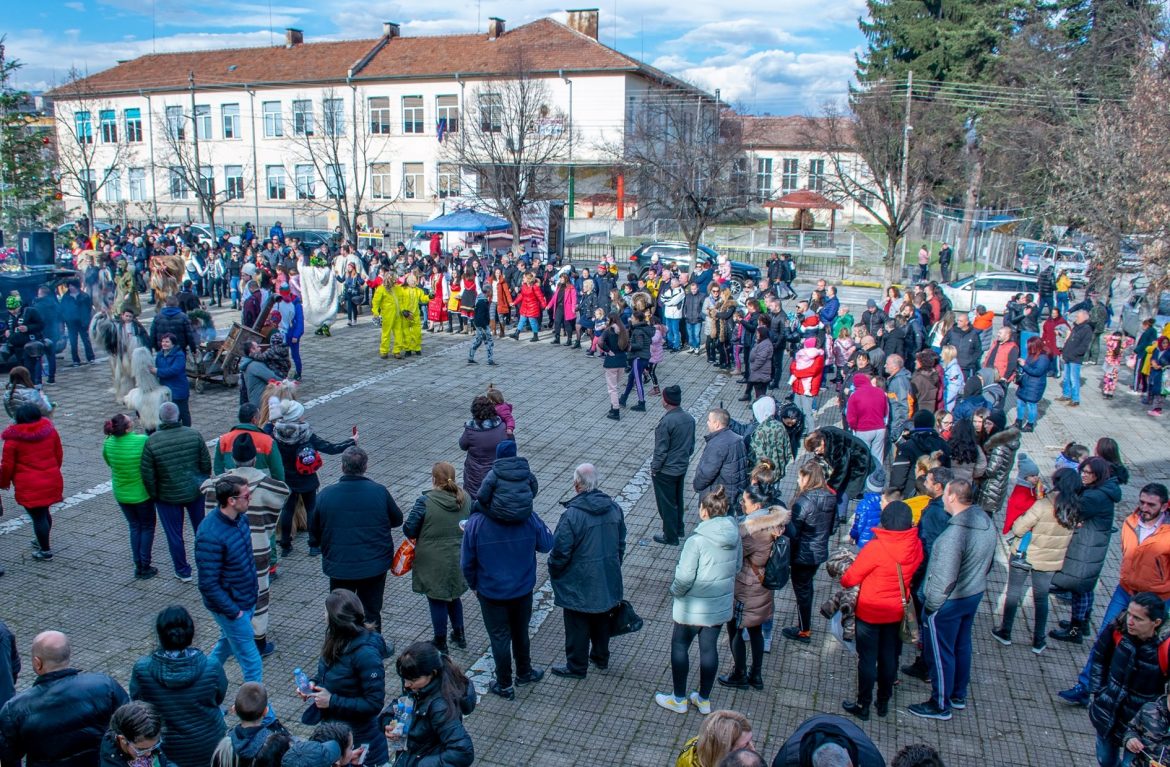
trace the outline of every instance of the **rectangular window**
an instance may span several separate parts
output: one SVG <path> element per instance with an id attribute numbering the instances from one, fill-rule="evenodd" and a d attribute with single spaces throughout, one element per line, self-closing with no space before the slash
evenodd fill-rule
<path id="1" fill-rule="evenodd" d="M 368 101 L 371 134 L 389 135 L 391 131 L 391 117 L 389 97 L 372 97 Z"/>
<path id="2" fill-rule="evenodd" d="M 307 100 L 297 100 L 292 102 L 293 116 L 293 132 L 294 136 L 310 136 L 314 135 L 314 131 L 312 106 L 312 102 Z"/>
<path id="3" fill-rule="evenodd" d="M 327 196 L 331 199 L 341 199 L 346 196 L 345 177 L 344 166 L 340 165 L 325 165 L 325 183 Z"/>
<path id="4" fill-rule="evenodd" d="M 103 195 L 106 202 L 116 203 L 121 201 L 121 175 L 119 170 L 111 168 L 106 170 L 104 176 Z"/>
<path id="5" fill-rule="evenodd" d="M 773 162 L 771 158 L 757 158 L 756 169 L 756 193 L 758 198 L 762 200 L 770 199 L 772 186 L 772 172 Z"/>
<path id="6" fill-rule="evenodd" d="M 167 106 L 165 109 L 165 116 L 168 133 L 174 139 L 181 141 L 185 139 L 185 130 L 184 117 L 181 106 Z"/>
<path id="7" fill-rule="evenodd" d="M 201 140 L 210 140 L 212 137 L 212 120 L 211 107 L 208 105 L 196 105 L 194 108 L 196 137 Z"/>
<path id="8" fill-rule="evenodd" d="M 215 196 L 214 174 L 212 166 L 200 166 L 199 182 L 201 195 L 205 198 L 210 198 Z"/>
<path id="9" fill-rule="evenodd" d="M 315 176 L 313 164 L 299 164 L 294 167 L 294 180 L 297 199 L 315 199 Z"/>
<path id="10" fill-rule="evenodd" d="M 283 136 L 282 112 L 280 101 L 274 102 L 263 102 L 262 107 L 264 134 L 264 138 L 274 138 Z"/>
<path id="11" fill-rule="evenodd" d="M 227 199 L 243 199 L 244 195 L 243 167 L 238 165 L 224 165 L 225 187 L 227 195 Z"/>
<path id="12" fill-rule="evenodd" d="M 404 199 L 421 199 L 425 193 L 423 172 L 424 174 L 424 167 L 423 163 L 403 163 L 403 181 L 402 190 Z"/>
<path id="13" fill-rule="evenodd" d="M 129 168 L 128 172 L 129 192 L 129 200 L 137 202 L 145 201 L 147 197 L 145 168 Z"/>
<path id="14" fill-rule="evenodd" d="M 266 166 L 267 190 L 267 196 L 269 200 L 286 199 L 286 181 L 285 170 L 283 166 Z"/>
<path id="15" fill-rule="evenodd" d="M 825 162 L 823 159 L 809 160 L 809 168 L 808 189 L 815 191 L 823 191 L 824 187 L 825 173 L 824 168 Z"/>
<path id="16" fill-rule="evenodd" d="M 143 141 L 143 132 L 141 114 L 140 109 L 135 108 L 124 110 L 124 118 L 126 134 L 126 141 L 134 143 L 138 143 Z"/>
<path id="17" fill-rule="evenodd" d="M 117 128 L 116 111 L 112 109 L 108 110 L 103 110 L 99 112 L 100 130 L 103 143 L 117 143 Z"/>
<path id="18" fill-rule="evenodd" d="M 500 94 L 486 93 L 488 94 L 479 94 L 478 98 L 480 117 L 480 131 L 485 132 L 498 132 L 502 131 L 503 111 L 503 102 Z"/>
<path id="19" fill-rule="evenodd" d="M 392 172 L 390 163 L 378 163 L 370 165 L 371 181 L 371 194 L 374 199 L 393 199 L 392 180 Z"/>
<path id="20" fill-rule="evenodd" d="M 795 158 L 784 158 L 782 161 L 781 194 L 785 194 L 795 191 L 799 188 L 799 160 Z"/>
<path id="21" fill-rule="evenodd" d="M 422 134 L 424 126 L 424 109 L 422 96 L 404 96 L 402 100 L 403 134 Z"/>
<path id="22" fill-rule="evenodd" d="M 82 170 L 79 174 L 79 192 L 83 199 L 92 200 L 96 197 L 97 189 L 94 170 Z"/>
<path id="23" fill-rule="evenodd" d="M 345 127 L 345 122 L 344 101 L 341 99 L 325 99 L 323 103 L 323 118 L 324 122 L 323 129 L 326 135 L 335 136 L 344 133 Z"/>
<path id="24" fill-rule="evenodd" d="M 93 144 L 93 129 L 91 113 L 87 111 L 77 111 L 75 115 L 76 138 L 79 144 Z"/>
<path id="25" fill-rule="evenodd" d="M 441 95 L 436 97 L 436 124 L 437 132 L 448 133 L 456 133 L 459 129 L 459 108 L 458 97 L 454 95 Z"/>
<path id="26" fill-rule="evenodd" d="M 224 104 L 222 107 L 222 127 L 224 139 L 237 139 L 241 138 L 240 127 L 240 108 L 239 104 Z"/>
<path id="27" fill-rule="evenodd" d="M 187 199 L 189 195 L 189 188 L 185 177 L 181 168 L 175 167 L 169 168 L 169 186 L 170 198 L 178 200 Z"/>
<path id="28" fill-rule="evenodd" d="M 460 196 L 460 183 L 459 166 L 452 164 L 441 164 L 438 166 L 437 187 L 437 193 L 440 198 L 455 197 Z"/>

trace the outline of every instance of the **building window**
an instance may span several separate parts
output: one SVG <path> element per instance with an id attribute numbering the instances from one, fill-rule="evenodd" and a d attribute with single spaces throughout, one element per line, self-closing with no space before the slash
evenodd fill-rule
<path id="1" fill-rule="evenodd" d="M 498 132 L 502 131 L 503 113 L 503 104 L 501 94 L 479 94 L 480 128 L 482 132 Z"/>
<path id="2" fill-rule="evenodd" d="M 824 169 L 825 161 L 822 159 L 809 160 L 808 181 L 808 189 L 819 192 L 824 189 L 825 172 Z"/>
<path id="3" fill-rule="evenodd" d="M 424 109 L 422 96 L 404 96 L 402 100 L 403 134 L 422 134 L 424 130 Z"/>
<path id="4" fill-rule="evenodd" d="M 214 176 L 212 166 L 208 165 L 206 166 L 200 166 L 199 181 L 201 195 L 205 198 L 211 198 L 215 196 Z"/>
<path id="5" fill-rule="evenodd" d="M 314 169 L 311 164 L 299 164 L 294 167 L 294 180 L 297 199 L 315 199 L 315 178 Z"/>
<path id="6" fill-rule="evenodd" d="M 393 199 L 393 194 L 392 185 L 393 177 L 390 163 L 377 163 L 370 166 L 371 180 L 371 194 L 374 199 Z"/>
<path id="7" fill-rule="evenodd" d="M 78 178 L 79 193 L 82 198 L 88 200 L 92 200 L 96 198 L 97 189 L 94 170 L 90 169 L 80 171 Z"/>
<path id="8" fill-rule="evenodd" d="M 185 177 L 180 167 L 171 167 L 169 170 L 169 190 L 171 198 L 177 200 L 187 199 L 190 191 Z"/>
<path id="9" fill-rule="evenodd" d="M 168 134 L 174 139 L 181 141 L 185 139 L 185 131 L 184 118 L 181 106 L 167 106 L 165 109 L 165 116 Z"/>
<path id="10" fill-rule="evenodd" d="M 267 190 L 267 197 L 271 200 L 281 200 L 286 199 L 286 181 L 285 170 L 283 166 L 266 166 Z"/>
<path id="11" fill-rule="evenodd" d="M 324 122 L 323 129 L 326 135 L 333 136 L 339 135 L 343 133 L 345 129 L 345 122 L 344 101 L 341 99 L 325 99 L 323 103 L 323 118 Z"/>
<path id="12" fill-rule="evenodd" d="M 325 184 L 327 197 L 331 199 L 343 199 L 346 195 L 344 165 L 325 165 Z"/>
<path id="13" fill-rule="evenodd" d="M 90 112 L 86 111 L 77 111 L 75 115 L 76 138 L 79 144 L 93 144 L 93 133 L 92 118 Z"/>
<path id="14" fill-rule="evenodd" d="M 862 207 L 869 209 L 873 209 L 877 201 L 874 193 L 868 189 L 861 189 L 860 202 Z"/>
<path id="15" fill-rule="evenodd" d="M 112 109 L 100 111 L 99 115 L 101 139 L 103 143 L 118 143 L 117 130 L 116 111 Z"/>
<path id="16" fill-rule="evenodd" d="M 373 97 L 368 100 L 370 119 L 370 133 L 374 134 L 389 135 L 391 131 L 391 117 L 389 97 Z"/>
<path id="17" fill-rule="evenodd" d="M 144 201 L 147 199 L 146 186 L 146 177 L 145 168 L 129 168 L 128 172 L 129 194 L 129 200 L 136 202 Z"/>
<path id="18" fill-rule="evenodd" d="M 264 136 L 267 138 L 283 137 L 282 113 L 281 104 L 278 100 L 277 102 L 263 102 L 262 109 L 264 129 Z"/>
<path id="19" fill-rule="evenodd" d="M 459 108 L 458 97 L 454 95 L 441 95 L 436 97 L 436 131 L 440 138 L 445 134 L 459 132 Z"/>
<path id="20" fill-rule="evenodd" d="M 424 167 L 423 163 L 403 163 L 403 181 L 402 190 L 404 199 L 421 199 L 425 193 L 424 186 Z"/>
<path id="21" fill-rule="evenodd" d="M 244 195 L 243 167 L 238 165 L 226 165 L 224 168 L 226 197 L 230 200 L 235 199 L 243 199 Z"/>
<path id="22" fill-rule="evenodd" d="M 240 127 L 240 109 L 239 104 L 224 104 L 222 107 L 222 127 L 224 139 L 237 139 L 241 138 Z"/>
<path id="23" fill-rule="evenodd" d="M 438 167 L 437 184 L 437 193 L 440 198 L 455 197 L 460 196 L 460 180 L 459 169 L 457 165 L 449 164 L 440 164 Z"/>
<path id="24" fill-rule="evenodd" d="M 312 102 L 308 100 L 297 100 L 292 102 L 293 118 L 293 136 L 310 136 L 314 135 L 313 115 L 312 108 Z"/>
<path id="25" fill-rule="evenodd" d="M 124 110 L 124 118 L 127 142 L 137 143 L 142 142 L 143 138 L 141 114 L 140 109 L 135 108 Z"/>
<path id="26" fill-rule="evenodd" d="M 211 107 L 208 105 L 196 105 L 194 108 L 196 138 L 200 140 L 210 140 L 212 137 L 212 120 Z"/>
<path id="27" fill-rule="evenodd" d="M 116 203 L 122 201 L 121 192 L 120 171 L 116 169 L 110 168 L 105 171 L 103 189 L 105 202 Z"/>
<path id="28" fill-rule="evenodd" d="M 765 200 L 770 198 L 772 189 L 772 172 L 773 162 L 771 158 L 757 158 L 756 167 L 756 194 L 759 199 Z"/>
<path id="29" fill-rule="evenodd" d="M 799 188 L 799 161 L 795 158 L 784 158 L 782 161 L 781 194 L 787 194 L 796 190 Z"/>

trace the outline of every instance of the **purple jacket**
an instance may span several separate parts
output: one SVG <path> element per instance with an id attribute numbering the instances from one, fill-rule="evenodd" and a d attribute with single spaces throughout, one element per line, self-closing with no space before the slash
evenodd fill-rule
<path id="1" fill-rule="evenodd" d="M 469 420 L 465 425 L 465 430 L 459 441 L 460 448 L 468 452 L 464 464 L 463 488 L 474 499 L 478 494 L 479 488 L 487 472 L 491 469 L 496 457 L 495 453 L 497 445 L 506 438 L 506 428 L 504 422 L 497 417 L 487 421 Z"/>

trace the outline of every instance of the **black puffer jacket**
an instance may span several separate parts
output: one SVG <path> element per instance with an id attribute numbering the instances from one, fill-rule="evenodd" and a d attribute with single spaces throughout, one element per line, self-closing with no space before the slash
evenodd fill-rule
<path id="1" fill-rule="evenodd" d="M 989 515 L 994 516 L 1002 509 L 1012 484 L 1011 474 L 1021 442 L 1020 431 L 1014 427 L 1010 427 L 989 437 L 983 447 L 987 462 L 986 470 L 980 484 L 979 493 L 976 501 Z"/>
<path id="2" fill-rule="evenodd" d="M 831 472 L 827 478 L 827 483 L 834 492 L 847 492 L 850 498 L 859 498 L 864 491 L 865 479 L 873 471 L 873 456 L 868 446 L 854 435 L 840 428 L 830 426 L 817 428 L 825 439 L 825 451 L 821 459 L 830 466 Z"/>
<path id="3" fill-rule="evenodd" d="M 818 488 L 800 496 L 793 501 L 792 525 L 794 532 L 792 538 L 792 560 L 793 564 L 818 565 L 827 561 L 829 552 L 829 538 L 834 526 L 837 498 L 834 494 L 824 488 Z"/>
<path id="4" fill-rule="evenodd" d="M 372 631 L 366 631 L 349 642 L 341 656 L 334 664 L 327 665 L 324 658 L 319 659 L 317 673 L 314 678 L 316 685 L 329 691 L 332 695 L 329 706 L 320 710 L 322 721 L 339 721 L 349 724 L 353 731 L 353 743 L 358 744 L 367 743 L 371 747 L 366 761 L 373 765 L 385 764 L 389 758 L 386 740 L 378 724 L 378 716 L 385 702 L 385 672 L 383 662 L 388 656 L 382 635 Z"/>
<path id="5" fill-rule="evenodd" d="M 1086 488 L 1081 497 L 1082 524 L 1075 531 L 1067 549 L 1061 571 L 1054 576 L 1052 585 L 1054 589 L 1086 593 L 1095 587 L 1107 555 L 1114 524 L 1115 504 L 1121 500 L 1121 490 L 1115 478 L 1111 477 L 1095 487 Z"/>
<path id="6" fill-rule="evenodd" d="M 16 767 L 23 758 L 26 767 L 95 767 L 99 762 L 100 745 L 114 711 L 130 700 L 125 690 L 112 678 L 104 674 L 82 672 L 71 668 L 46 673 L 38 677 L 31 688 L 11 699 L 0 712 L 0 763 Z"/>
<path id="7" fill-rule="evenodd" d="M 1113 628 L 1100 633 L 1090 656 L 1090 692 L 1093 698 L 1089 708 L 1090 720 L 1099 736 L 1116 746 L 1121 745 L 1121 735 L 1142 706 L 1165 692 L 1168 679 L 1159 662 L 1159 647 L 1164 640 L 1157 636 L 1144 640 L 1131 636 L 1124 628 L 1124 616 Z"/>
<path id="8" fill-rule="evenodd" d="M 588 613 L 607 612 L 623 599 L 623 582 L 621 568 L 626 542 L 626 527 L 621 507 L 599 489 L 578 494 L 562 505 L 566 506 L 556 527 L 553 549 L 547 561 L 556 605 L 563 608 Z"/>
<path id="9" fill-rule="evenodd" d="M 746 448 L 743 439 L 729 428 L 705 435 L 706 444 L 700 458 L 693 477 L 693 490 L 702 495 L 719 484 L 725 488 L 730 505 L 733 510 L 738 508 L 740 494 L 746 486 L 750 470 L 747 461 Z"/>
<path id="10" fill-rule="evenodd" d="M 436 679 L 418 691 L 410 691 L 416 702 L 406 740 L 406 750 L 395 763 L 396 767 L 467 767 L 474 762 L 474 750 L 472 741 L 462 722 L 462 717 L 471 713 L 476 706 L 476 693 L 470 683 L 466 695 L 460 702 L 460 711 L 454 713 L 440 693 L 441 679 Z"/>
<path id="11" fill-rule="evenodd" d="M 226 728 L 220 707 L 226 695 L 227 681 L 223 668 L 196 648 L 170 653 L 159 650 L 137 661 L 131 673 L 129 687 L 131 698 L 151 703 L 163 719 L 163 732 L 169 759 L 180 767 L 206 767 Z"/>
<path id="12" fill-rule="evenodd" d="M 271 433 L 280 454 L 285 474 L 285 481 L 291 491 L 301 493 L 316 490 L 320 487 L 319 471 L 311 474 L 304 474 L 297 470 L 297 456 L 303 448 L 310 446 L 320 454 L 337 455 L 356 443 L 352 438 L 339 443 L 332 443 L 315 434 L 310 425 L 302 421 L 289 421 L 281 420 L 272 425 Z"/>
<path id="13" fill-rule="evenodd" d="M 651 344 L 654 334 L 654 328 L 647 323 L 633 323 L 629 330 L 629 347 L 628 352 L 630 357 L 636 358 L 646 361 L 650 360 Z"/>
<path id="14" fill-rule="evenodd" d="M 905 437 L 897 442 L 890 473 L 889 487 L 902 489 L 904 499 L 916 495 L 916 482 L 915 469 L 918 459 L 923 456 L 928 456 L 936 452 L 941 452 L 941 466 L 950 467 L 949 447 L 934 428 L 912 429 Z"/>
<path id="15" fill-rule="evenodd" d="M 162 310 L 151 323 L 150 332 L 152 346 L 156 351 L 161 350 L 161 341 L 163 336 L 168 333 L 173 334 L 176 339 L 175 347 L 181 350 L 189 350 L 193 353 L 198 353 L 198 340 L 187 315 L 177 307 L 167 307 Z"/>

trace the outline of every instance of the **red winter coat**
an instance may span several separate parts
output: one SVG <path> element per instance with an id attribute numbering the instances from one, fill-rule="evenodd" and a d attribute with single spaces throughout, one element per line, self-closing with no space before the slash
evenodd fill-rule
<path id="1" fill-rule="evenodd" d="M 818 354 L 810 367 L 802 370 L 797 370 L 797 364 L 794 359 L 790 364 L 790 373 L 796 378 L 791 387 L 794 394 L 818 396 L 825 362 L 823 354 Z"/>
<path id="2" fill-rule="evenodd" d="M 45 417 L 29 424 L 14 424 L 6 428 L 0 436 L 3 440 L 3 455 L 0 461 L 0 488 L 6 489 L 15 484 L 15 498 L 18 504 L 27 508 L 46 507 L 61 501 L 63 497 L 63 479 L 61 471 L 63 456 L 61 440 L 51 421 Z"/>
<path id="3" fill-rule="evenodd" d="M 853 376 L 855 391 L 848 399 L 846 410 L 846 421 L 852 431 L 872 431 L 886 428 L 889 405 L 889 401 L 886 393 L 874 386 L 869 376 L 860 373 Z"/>
<path id="4" fill-rule="evenodd" d="M 924 558 L 922 545 L 916 528 L 900 531 L 889 531 L 878 527 L 873 530 L 874 538 L 860 550 L 855 561 L 841 577 L 842 589 L 860 585 L 856 608 L 856 617 L 872 624 L 899 623 L 902 619 L 903 611 L 897 565 L 901 564 L 902 576 L 908 591 L 914 575 Z"/>
<path id="5" fill-rule="evenodd" d="M 520 316 L 525 317 L 537 318 L 541 316 L 545 303 L 544 296 L 538 284 L 525 284 L 520 288 L 519 312 Z"/>

